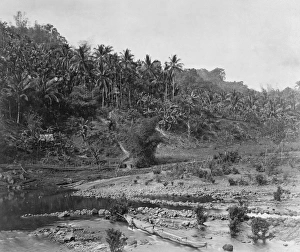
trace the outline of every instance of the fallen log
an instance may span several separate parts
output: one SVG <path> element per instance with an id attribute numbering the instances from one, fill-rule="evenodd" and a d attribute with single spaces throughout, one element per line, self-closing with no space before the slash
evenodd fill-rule
<path id="1" fill-rule="evenodd" d="M 153 225 L 149 225 L 149 223 L 142 221 L 139 220 L 127 214 L 123 215 L 123 216 L 128 223 L 129 225 L 146 232 L 152 235 L 156 235 L 164 239 L 166 239 L 177 243 L 195 248 L 207 247 L 207 243 L 205 242 L 201 242 L 190 240 L 186 237 L 182 237 L 172 233 L 166 231 L 161 228 L 156 227 Z"/>

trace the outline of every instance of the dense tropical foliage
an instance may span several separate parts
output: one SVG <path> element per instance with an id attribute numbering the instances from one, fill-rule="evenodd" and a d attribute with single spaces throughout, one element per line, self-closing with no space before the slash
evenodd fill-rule
<path id="1" fill-rule="evenodd" d="M 63 36 L 50 24 L 29 26 L 24 14 L 19 11 L 15 17 L 16 25 L 10 25 L 0 21 L 0 122 L 1 162 L 8 162 L 25 156 L 16 156 L 16 152 L 29 154 L 31 158 L 43 158 L 47 155 L 55 155 L 67 159 L 75 153 L 82 154 L 85 150 L 77 150 L 70 136 L 80 135 L 86 150 L 92 150 L 86 132 L 92 132 L 93 128 L 90 123 L 109 117 L 110 111 L 117 111 L 127 122 L 136 122 L 136 118 L 146 118 L 158 116 L 160 128 L 185 134 L 190 138 L 202 140 L 218 139 L 225 136 L 229 139 L 245 139 L 257 136 L 257 129 L 261 135 L 268 136 L 279 142 L 288 135 L 295 135 L 298 131 L 297 125 L 300 110 L 298 89 L 287 88 L 283 91 L 270 89 L 259 92 L 248 88 L 241 82 L 225 82 L 225 69 L 217 68 L 211 71 L 191 69 L 183 69 L 183 64 L 177 55 L 173 55 L 164 63 L 151 59 L 150 54 L 141 60 L 135 60 L 133 53 L 128 48 L 120 53 L 114 52 L 112 46 L 102 44 L 93 49 L 86 43 L 76 48 L 71 47 Z M 54 134 L 55 143 L 51 144 L 41 140 L 41 134 Z M 111 131 L 105 131 L 100 126 L 99 130 L 102 140 L 110 135 Z M 251 129 L 255 129 L 255 134 L 251 134 Z"/>

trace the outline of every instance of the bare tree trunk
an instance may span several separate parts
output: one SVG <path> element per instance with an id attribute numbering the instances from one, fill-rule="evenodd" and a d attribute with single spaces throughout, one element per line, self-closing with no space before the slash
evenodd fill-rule
<path id="1" fill-rule="evenodd" d="M 104 106 L 104 89 L 102 89 L 102 109 Z"/>
<path id="2" fill-rule="evenodd" d="M 131 108 L 131 92 L 129 88 L 129 98 L 128 96 L 129 100 L 129 108 Z"/>
<path id="3" fill-rule="evenodd" d="M 11 120 L 12 116 L 11 107 L 11 103 L 9 99 L 8 105 L 9 107 L 9 117 Z"/>
<path id="4" fill-rule="evenodd" d="M 191 131 L 189 118 L 187 122 L 187 127 L 188 139 L 190 139 Z"/>
<path id="5" fill-rule="evenodd" d="M 19 124 L 20 120 L 20 97 L 17 97 L 17 124 Z"/>
<path id="6" fill-rule="evenodd" d="M 174 99 L 175 95 L 175 80 L 172 80 L 172 99 Z"/>
<path id="7" fill-rule="evenodd" d="M 168 92 L 168 85 L 166 81 L 165 90 L 165 102 L 167 100 Z"/>

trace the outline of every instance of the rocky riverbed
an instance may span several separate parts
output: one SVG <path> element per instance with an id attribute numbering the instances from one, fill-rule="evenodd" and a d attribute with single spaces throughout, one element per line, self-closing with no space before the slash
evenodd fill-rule
<path id="1" fill-rule="evenodd" d="M 297 251 L 300 222 L 298 216 L 300 219 L 299 205 L 300 207 L 300 188 L 296 186 L 299 181 L 299 175 L 294 176 L 292 180 L 288 183 L 282 184 L 284 191 L 280 202 L 274 200 L 273 195 L 277 188 L 278 184 L 269 183 L 263 186 L 258 186 L 255 182 L 251 182 L 246 186 L 229 186 L 227 179 L 221 178 L 217 178 L 214 184 L 194 177 L 188 174 L 181 178 L 168 183 L 164 183 L 168 177 L 166 172 L 162 171 L 162 181 L 158 181 L 155 174 L 149 173 L 137 176 L 134 175 L 104 180 L 94 181 L 77 187 L 78 191 L 74 194 L 89 197 L 109 197 L 114 198 L 125 197 L 131 201 L 152 204 L 160 206 L 159 208 L 140 207 L 135 209 L 133 213 L 145 220 L 149 219 L 153 219 L 160 225 L 168 227 L 174 226 L 182 230 L 195 229 L 199 229 L 192 209 L 199 205 L 204 206 L 208 213 L 209 218 L 208 223 L 221 222 L 227 223 L 227 229 L 221 236 L 229 236 L 227 208 L 231 206 L 240 204 L 240 202 L 247 202 L 249 215 L 266 217 L 270 225 L 270 231 L 273 237 L 271 242 L 281 242 L 281 246 L 288 247 L 292 243 L 294 247 L 289 249 L 289 251 Z M 251 232 L 250 221 L 244 224 L 244 232 L 238 240 L 243 243 L 252 243 L 248 236 Z M 220 236 L 217 232 L 211 233 L 208 229 L 206 236 Z M 252 251 L 249 248 L 244 251 Z"/>

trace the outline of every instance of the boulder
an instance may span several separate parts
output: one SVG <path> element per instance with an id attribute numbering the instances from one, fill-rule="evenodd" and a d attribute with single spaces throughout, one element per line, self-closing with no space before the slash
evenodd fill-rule
<path id="1" fill-rule="evenodd" d="M 110 211 L 106 210 L 105 209 L 105 213 L 104 213 L 106 218 L 109 218 L 111 215 Z"/>
<path id="2" fill-rule="evenodd" d="M 141 240 L 139 241 L 139 245 L 145 245 L 149 243 L 150 242 L 146 239 Z"/>
<path id="3" fill-rule="evenodd" d="M 101 244 L 93 248 L 92 252 L 105 251 L 107 251 L 108 247 L 108 245 L 106 244 Z"/>
<path id="4" fill-rule="evenodd" d="M 185 227 L 186 227 L 190 225 L 190 221 L 184 221 L 180 224 Z"/>
<path id="5" fill-rule="evenodd" d="M 64 237 L 64 242 L 76 241 L 75 240 L 75 236 L 73 232 L 68 232 Z"/>
<path id="6" fill-rule="evenodd" d="M 93 215 L 97 215 L 98 214 L 98 210 L 94 208 L 91 210 L 91 214 Z"/>
<path id="7" fill-rule="evenodd" d="M 137 245 L 137 240 L 135 239 L 133 240 L 128 242 L 129 247 L 130 246 L 134 246 Z"/>
<path id="8" fill-rule="evenodd" d="M 222 247 L 224 251 L 233 251 L 233 245 L 229 244 L 226 244 Z"/>
<path id="9" fill-rule="evenodd" d="M 65 211 L 61 213 L 57 216 L 60 218 L 69 217 L 70 215 L 71 214 L 67 211 Z"/>
<path id="10" fill-rule="evenodd" d="M 9 176 L 8 174 L 6 178 L 8 183 L 10 184 L 14 184 L 14 180 L 12 176 L 9 174 Z"/>
<path id="11" fill-rule="evenodd" d="M 80 214 L 83 215 L 87 215 L 88 214 L 88 210 L 86 209 L 82 209 Z"/>

